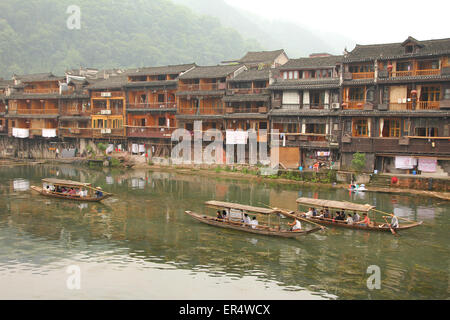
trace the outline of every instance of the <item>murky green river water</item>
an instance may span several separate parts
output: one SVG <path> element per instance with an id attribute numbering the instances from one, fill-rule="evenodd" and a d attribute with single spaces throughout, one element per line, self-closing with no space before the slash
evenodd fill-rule
<path id="1" fill-rule="evenodd" d="M 70 166 L 0 167 L 0 299 L 7 299 L 302 299 L 449 299 L 449 240 L 450 212 L 449 203 L 425 197 L 371 193 L 352 195 L 343 190 L 205 177 L 162 172 L 93 170 Z M 389 233 L 377 233 L 340 229 L 332 229 L 297 239 L 273 238 L 213 227 L 199 223 L 184 214 L 184 210 L 203 212 L 203 201 L 215 199 L 259 206 L 263 204 L 295 209 L 295 199 L 299 196 L 346 200 L 376 205 L 380 210 L 388 211 L 409 219 L 425 221 L 423 226 L 403 232 L 397 238 Z M 91 182 L 116 195 L 102 203 L 82 203 L 46 198 L 31 192 L 28 186 L 38 185 L 44 176 Z M 381 273 L 381 289 L 369 290 L 367 286 L 367 268 L 372 265 L 379 266 Z M 81 288 L 73 291 L 68 288 L 68 267 L 73 265 L 80 267 Z"/>

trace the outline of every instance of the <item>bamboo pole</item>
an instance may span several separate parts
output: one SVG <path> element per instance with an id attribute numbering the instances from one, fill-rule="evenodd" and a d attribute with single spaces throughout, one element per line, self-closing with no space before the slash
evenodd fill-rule
<path id="1" fill-rule="evenodd" d="M 372 209 L 373 211 L 381 214 L 385 214 L 390 216 L 392 217 L 395 215 L 385 212 L 375 209 Z M 405 218 L 399 217 L 398 218 L 409 222 L 416 223 L 416 221 L 413 221 Z"/>

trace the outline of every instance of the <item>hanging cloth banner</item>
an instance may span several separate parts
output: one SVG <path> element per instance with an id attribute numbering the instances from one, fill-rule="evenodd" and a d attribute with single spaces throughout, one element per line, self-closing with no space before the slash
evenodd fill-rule
<path id="1" fill-rule="evenodd" d="M 132 153 L 136 154 L 139 153 L 139 148 L 138 144 L 132 144 L 132 148 L 131 149 Z"/>
<path id="2" fill-rule="evenodd" d="M 419 158 L 418 165 L 418 169 L 423 172 L 428 172 L 433 173 L 431 172 L 436 172 L 437 166 L 437 158 Z"/>
<path id="3" fill-rule="evenodd" d="M 413 169 L 417 164 L 417 160 L 416 158 L 400 156 L 396 156 L 398 157 L 395 157 L 395 168 L 398 169 Z"/>
<path id="4" fill-rule="evenodd" d="M 57 136 L 56 131 L 56 129 L 42 129 L 42 137 L 47 137 L 52 138 L 50 137 L 55 137 Z"/>
<path id="5" fill-rule="evenodd" d="M 145 153 L 146 152 L 145 145 L 139 145 L 139 153 Z"/>

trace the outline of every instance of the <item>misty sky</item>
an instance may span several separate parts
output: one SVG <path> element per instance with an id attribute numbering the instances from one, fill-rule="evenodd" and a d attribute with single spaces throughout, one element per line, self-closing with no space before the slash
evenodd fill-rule
<path id="1" fill-rule="evenodd" d="M 375 0 L 371 1 L 363 0 L 250 0 L 224 0 L 229 4 L 254 13 L 269 19 L 285 19 L 301 25 L 305 25 L 312 29 L 337 33 L 352 39 L 360 44 L 370 44 L 390 42 L 402 42 L 410 35 L 419 40 L 450 38 L 450 25 L 448 14 L 450 7 L 450 1 L 442 0 Z"/>

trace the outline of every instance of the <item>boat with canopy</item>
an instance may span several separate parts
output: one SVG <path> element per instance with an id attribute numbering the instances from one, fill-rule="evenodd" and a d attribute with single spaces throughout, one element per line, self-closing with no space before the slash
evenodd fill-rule
<path id="1" fill-rule="evenodd" d="M 281 213 L 283 210 L 275 208 L 264 208 L 227 202 L 217 201 L 205 201 L 205 211 L 209 208 L 213 208 L 217 210 L 221 213 L 224 211 L 226 212 L 226 218 L 213 217 L 206 214 L 200 214 L 189 211 L 185 211 L 185 213 L 200 222 L 214 226 L 242 231 L 257 234 L 290 238 L 306 235 L 324 229 L 320 226 L 307 230 L 302 228 L 302 229 L 293 231 L 289 228 L 286 229 L 282 228 L 281 217 Z M 258 215 L 258 225 L 254 225 L 244 222 L 246 213 L 248 216 L 252 215 Z"/>
<path id="2" fill-rule="evenodd" d="M 358 204 L 346 201 L 326 200 L 302 197 L 295 201 L 300 205 L 312 208 L 318 208 L 324 210 L 328 210 L 331 217 L 334 217 L 334 213 L 343 211 L 350 214 L 359 213 L 366 214 L 370 218 L 371 222 L 369 225 L 361 224 L 362 221 L 358 222 L 348 223 L 344 220 L 337 220 L 334 218 L 327 218 L 319 216 L 306 217 L 304 213 L 296 213 L 296 215 L 300 216 L 309 221 L 312 221 L 321 225 L 342 227 L 352 229 L 372 231 L 384 231 L 391 232 L 394 234 L 399 230 L 404 230 L 416 227 L 422 224 L 423 220 L 418 222 L 399 217 L 397 218 L 408 222 L 399 224 L 398 227 L 391 227 L 391 226 L 387 219 L 392 217 L 395 215 L 375 209 L 377 207 L 367 204 Z M 384 223 L 376 222 L 377 214 L 383 215 Z"/>
<path id="3" fill-rule="evenodd" d="M 47 179 L 42 179 L 43 187 L 31 186 L 31 189 L 40 194 L 44 196 L 71 200 L 93 202 L 97 202 L 105 199 L 112 196 L 113 194 L 105 192 L 99 187 L 96 188 L 92 187 L 90 183 L 86 183 L 68 180 L 55 179 L 51 178 L 45 178 Z"/>

